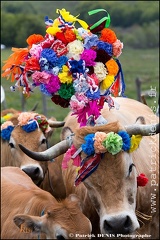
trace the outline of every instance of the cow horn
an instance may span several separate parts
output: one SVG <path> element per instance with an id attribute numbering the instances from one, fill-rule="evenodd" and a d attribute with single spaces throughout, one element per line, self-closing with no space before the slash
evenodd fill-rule
<path id="1" fill-rule="evenodd" d="M 69 137 L 67 139 L 60 142 L 46 150 L 42 152 L 34 152 L 24 147 L 23 145 L 19 144 L 20 149 L 27 155 L 33 159 L 40 161 L 47 161 L 52 160 L 57 157 L 64 153 L 69 149 L 72 144 L 72 139 L 73 138 Z"/>
<path id="2" fill-rule="evenodd" d="M 64 126 L 65 122 L 63 121 L 54 121 L 50 119 L 48 121 L 50 127 L 55 128 L 61 127 Z"/>
<path id="3" fill-rule="evenodd" d="M 128 134 L 133 135 L 152 136 L 150 135 L 158 134 L 160 132 L 159 123 L 156 124 L 146 125 L 137 124 L 131 125 L 126 126 L 125 128 L 128 133 Z"/>

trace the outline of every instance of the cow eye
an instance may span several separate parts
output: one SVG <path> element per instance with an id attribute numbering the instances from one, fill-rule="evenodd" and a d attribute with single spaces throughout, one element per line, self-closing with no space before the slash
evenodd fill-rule
<path id="1" fill-rule="evenodd" d="M 46 144 L 47 143 L 47 139 L 43 138 L 45 139 L 42 139 L 41 144 Z"/>
<path id="2" fill-rule="evenodd" d="M 9 145 L 11 148 L 15 148 L 14 144 L 13 143 L 9 143 Z"/>
<path id="3" fill-rule="evenodd" d="M 129 176 L 132 171 L 133 166 L 136 166 L 132 163 L 129 167 Z"/>

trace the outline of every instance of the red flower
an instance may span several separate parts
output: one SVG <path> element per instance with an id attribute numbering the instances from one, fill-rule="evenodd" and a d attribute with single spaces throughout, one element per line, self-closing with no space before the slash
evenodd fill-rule
<path id="1" fill-rule="evenodd" d="M 60 40 L 65 44 L 69 43 L 68 42 L 65 37 L 65 36 L 63 32 L 57 32 L 56 34 L 56 38 Z"/>
<path id="2" fill-rule="evenodd" d="M 67 54 L 68 51 L 67 48 L 64 43 L 61 42 L 63 41 L 57 40 L 56 40 L 52 46 L 52 49 L 57 53 L 55 54 L 59 57 L 64 55 Z"/>
<path id="3" fill-rule="evenodd" d="M 145 186 L 148 182 L 148 178 L 144 175 L 146 174 L 141 173 L 137 178 L 137 186 Z"/>
<path id="4" fill-rule="evenodd" d="M 38 70 L 36 71 L 40 70 L 40 67 L 38 59 L 36 57 L 33 57 L 29 58 L 27 61 L 26 59 L 26 63 L 25 70 L 27 71 L 31 71 L 29 70 L 33 71 Z"/>
<path id="5" fill-rule="evenodd" d="M 61 98 L 59 95 L 52 95 L 54 96 L 50 99 L 57 105 L 60 105 L 61 107 L 66 108 L 69 106 L 69 100 Z"/>

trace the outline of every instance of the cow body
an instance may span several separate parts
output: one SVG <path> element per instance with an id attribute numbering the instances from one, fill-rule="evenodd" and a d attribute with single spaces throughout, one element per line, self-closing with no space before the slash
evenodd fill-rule
<path id="1" fill-rule="evenodd" d="M 81 183 L 76 187 L 74 183 L 77 174 L 76 167 L 72 165 L 72 160 L 69 161 L 67 169 L 63 169 L 63 176 L 66 187 L 66 194 L 75 193 L 80 197 L 83 207 L 83 211 L 87 217 L 91 220 L 94 232 L 98 231 L 105 234 L 120 234 L 119 237 L 126 234 L 131 234 L 136 232 L 136 234 L 144 235 L 143 238 L 159 239 L 159 214 L 158 216 L 159 202 L 158 186 L 159 178 L 158 165 L 159 154 L 158 150 L 159 144 L 159 135 L 144 136 L 141 141 L 138 149 L 131 153 L 123 152 L 113 156 L 109 153 L 105 153 L 97 169 Z M 86 130 L 83 130 L 78 127 L 77 120 L 71 113 L 66 117 L 64 129 L 63 128 L 61 138 L 65 139 L 65 132 L 71 131 L 76 133 L 76 137 L 74 143 L 77 149 L 79 148 L 84 141 L 84 136 L 90 133 L 94 133 L 98 131 L 108 132 L 114 130 L 117 120 L 120 125 L 118 129 L 123 129 L 124 126 L 134 124 L 136 119 L 140 116 L 144 116 L 146 124 L 154 124 L 158 122 L 158 118 L 149 107 L 135 100 L 116 97 L 115 102 L 120 105 L 119 111 L 115 108 L 109 110 L 107 104 L 104 107 L 101 112 L 103 116 L 109 123 L 104 126 L 85 127 Z M 147 185 L 144 187 L 137 187 L 137 177 L 139 173 L 145 173 L 145 174 L 149 180 Z M 99 225 L 99 229 L 97 229 L 92 221 L 93 219 L 93 215 Z M 85 156 L 81 156 L 82 160 Z M 138 216 L 139 224 L 137 218 Z"/>
<path id="2" fill-rule="evenodd" d="M 66 239 L 73 238 L 73 235 L 81 236 L 80 239 L 83 238 L 83 234 L 90 236 L 91 228 L 90 221 L 81 213 L 79 202 L 75 195 L 70 196 L 62 202 L 58 202 L 51 194 L 41 189 L 34 184 L 30 177 L 25 174 L 20 168 L 14 167 L 1 167 L 1 178 L 2 182 L 1 189 L 1 194 L 2 198 L 1 202 L 2 206 L 1 213 L 1 239 L 46 239 Z M 72 236 L 68 235 L 72 233 Z"/>

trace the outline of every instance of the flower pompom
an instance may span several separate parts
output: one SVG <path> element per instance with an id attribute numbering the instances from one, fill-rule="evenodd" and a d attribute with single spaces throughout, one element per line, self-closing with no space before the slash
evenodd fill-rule
<path id="1" fill-rule="evenodd" d="M 58 92 L 60 96 L 61 97 L 65 99 L 69 99 L 73 96 L 71 95 L 74 95 L 75 91 L 73 87 L 73 84 L 71 83 L 67 84 L 66 82 L 65 84 L 61 84 L 61 86 L 59 90 L 58 91 Z"/>
<path id="2" fill-rule="evenodd" d="M 107 90 L 112 84 L 114 81 L 114 76 L 112 75 L 107 75 L 105 79 L 101 82 L 100 88 L 103 90 Z"/>
<path id="3" fill-rule="evenodd" d="M 100 82 L 105 79 L 107 74 L 107 70 L 105 66 L 102 62 L 96 62 L 95 66 L 94 67 L 94 72 L 99 80 L 99 82 Z"/>
<path id="4" fill-rule="evenodd" d="M 82 42 L 79 40 L 75 40 L 72 42 L 68 43 L 67 47 L 68 51 L 67 56 L 68 58 L 72 58 L 72 57 L 76 60 L 78 60 L 76 61 L 80 60 L 80 55 L 83 51 L 84 49 Z"/>
<path id="5" fill-rule="evenodd" d="M 125 131 L 119 131 L 118 134 L 119 135 L 122 137 L 123 143 L 122 149 L 125 151 L 128 151 L 130 148 L 131 144 L 131 140 L 129 134 Z"/>
<path id="6" fill-rule="evenodd" d="M 118 39 L 112 44 L 113 50 L 113 55 L 118 58 L 121 54 L 122 52 L 123 47 L 123 43 Z"/>
<path id="7" fill-rule="evenodd" d="M 90 49 L 86 49 L 82 52 L 81 57 L 81 59 L 85 61 L 85 65 L 88 66 L 94 66 L 95 64 L 96 52 L 94 50 Z"/>
<path id="8" fill-rule="evenodd" d="M 54 103 L 64 108 L 67 108 L 69 105 L 69 99 L 65 99 L 58 95 L 53 95 L 51 99 Z"/>
<path id="9" fill-rule="evenodd" d="M 37 122 L 34 120 L 29 120 L 28 124 L 22 126 L 22 129 L 26 132 L 28 133 L 34 131 L 38 128 Z"/>
<path id="10" fill-rule="evenodd" d="M 139 144 L 142 138 L 142 136 L 140 135 L 132 135 L 131 140 L 131 144 L 130 151 L 128 152 L 133 152 L 135 150 L 139 147 Z"/>
<path id="11" fill-rule="evenodd" d="M 116 63 L 114 59 L 109 59 L 111 60 L 107 61 L 105 65 L 106 65 L 107 69 L 109 75 L 113 75 L 116 76 L 119 70 L 118 64 Z"/>
<path id="12" fill-rule="evenodd" d="M 46 88 L 49 93 L 53 93 L 57 92 L 60 88 L 60 82 L 58 76 L 51 75 L 50 79 L 48 83 L 47 85 L 46 83 Z"/>
<path id="13" fill-rule="evenodd" d="M 22 126 L 26 125 L 29 121 L 29 120 L 33 120 L 35 116 L 37 113 L 27 112 L 24 112 L 20 113 L 18 117 L 19 125 Z"/>
<path id="14" fill-rule="evenodd" d="M 58 74 L 59 79 L 61 83 L 65 83 L 69 84 L 72 83 L 72 76 L 70 72 L 68 67 L 65 65 L 62 67 L 62 72 Z"/>
<path id="15" fill-rule="evenodd" d="M 67 151 L 64 156 L 62 164 L 62 169 L 64 169 L 68 168 L 68 161 L 72 158 L 73 162 L 73 165 L 79 167 L 81 162 L 81 159 L 79 154 L 74 158 L 71 157 L 73 156 L 73 155 L 77 150 L 73 144 L 72 145 Z"/>
<path id="16" fill-rule="evenodd" d="M 111 43 L 109 44 L 113 44 L 117 39 L 117 37 L 114 31 L 108 28 L 104 28 L 101 32 L 100 40 L 106 42 Z"/>
<path id="17" fill-rule="evenodd" d="M 114 155 L 120 152 L 122 148 L 123 144 L 122 137 L 117 134 L 118 133 L 111 132 L 107 134 L 106 138 L 103 142 L 103 144 L 102 142 L 103 146 L 107 149 L 107 151 L 113 155 Z"/>
<path id="18" fill-rule="evenodd" d="M 11 134 L 12 130 L 13 132 L 14 127 L 13 123 L 11 121 L 8 121 L 4 122 L 1 126 L 1 138 L 5 140 L 9 141 Z"/>
<path id="19" fill-rule="evenodd" d="M 69 44 L 69 42 L 72 42 L 75 40 L 76 40 L 76 35 L 71 29 L 67 29 L 64 34 L 65 38 Z"/>
<path id="20" fill-rule="evenodd" d="M 104 148 L 104 144 L 103 146 L 102 143 L 106 137 L 108 135 L 106 133 L 102 132 L 96 132 L 94 138 L 94 145 L 95 153 L 105 153 L 107 151 L 105 147 Z"/>
<path id="21" fill-rule="evenodd" d="M 34 82 L 36 85 L 37 86 L 39 86 L 41 84 L 48 84 L 50 80 L 51 76 L 51 75 L 44 71 L 40 72 L 38 71 L 36 71 L 32 74 L 32 78 Z"/>
<path id="22" fill-rule="evenodd" d="M 81 146 L 84 153 L 89 156 L 93 154 L 94 154 L 95 150 L 94 152 L 94 134 L 90 134 L 86 135 L 84 139 L 85 140 L 85 144 L 84 142 Z"/>
<path id="23" fill-rule="evenodd" d="M 28 44 L 28 45 L 32 46 L 34 44 L 40 43 L 40 42 L 44 41 L 44 37 L 42 35 L 38 34 L 33 34 L 29 36 L 26 40 L 26 41 Z"/>
<path id="24" fill-rule="evenodd" d="M 137 178 L 137 188 L 139 186 L 143 187 L 144 186 L 148 183 L 148 178 L 144 175 L 146 174 L 141 173 Z"/>

